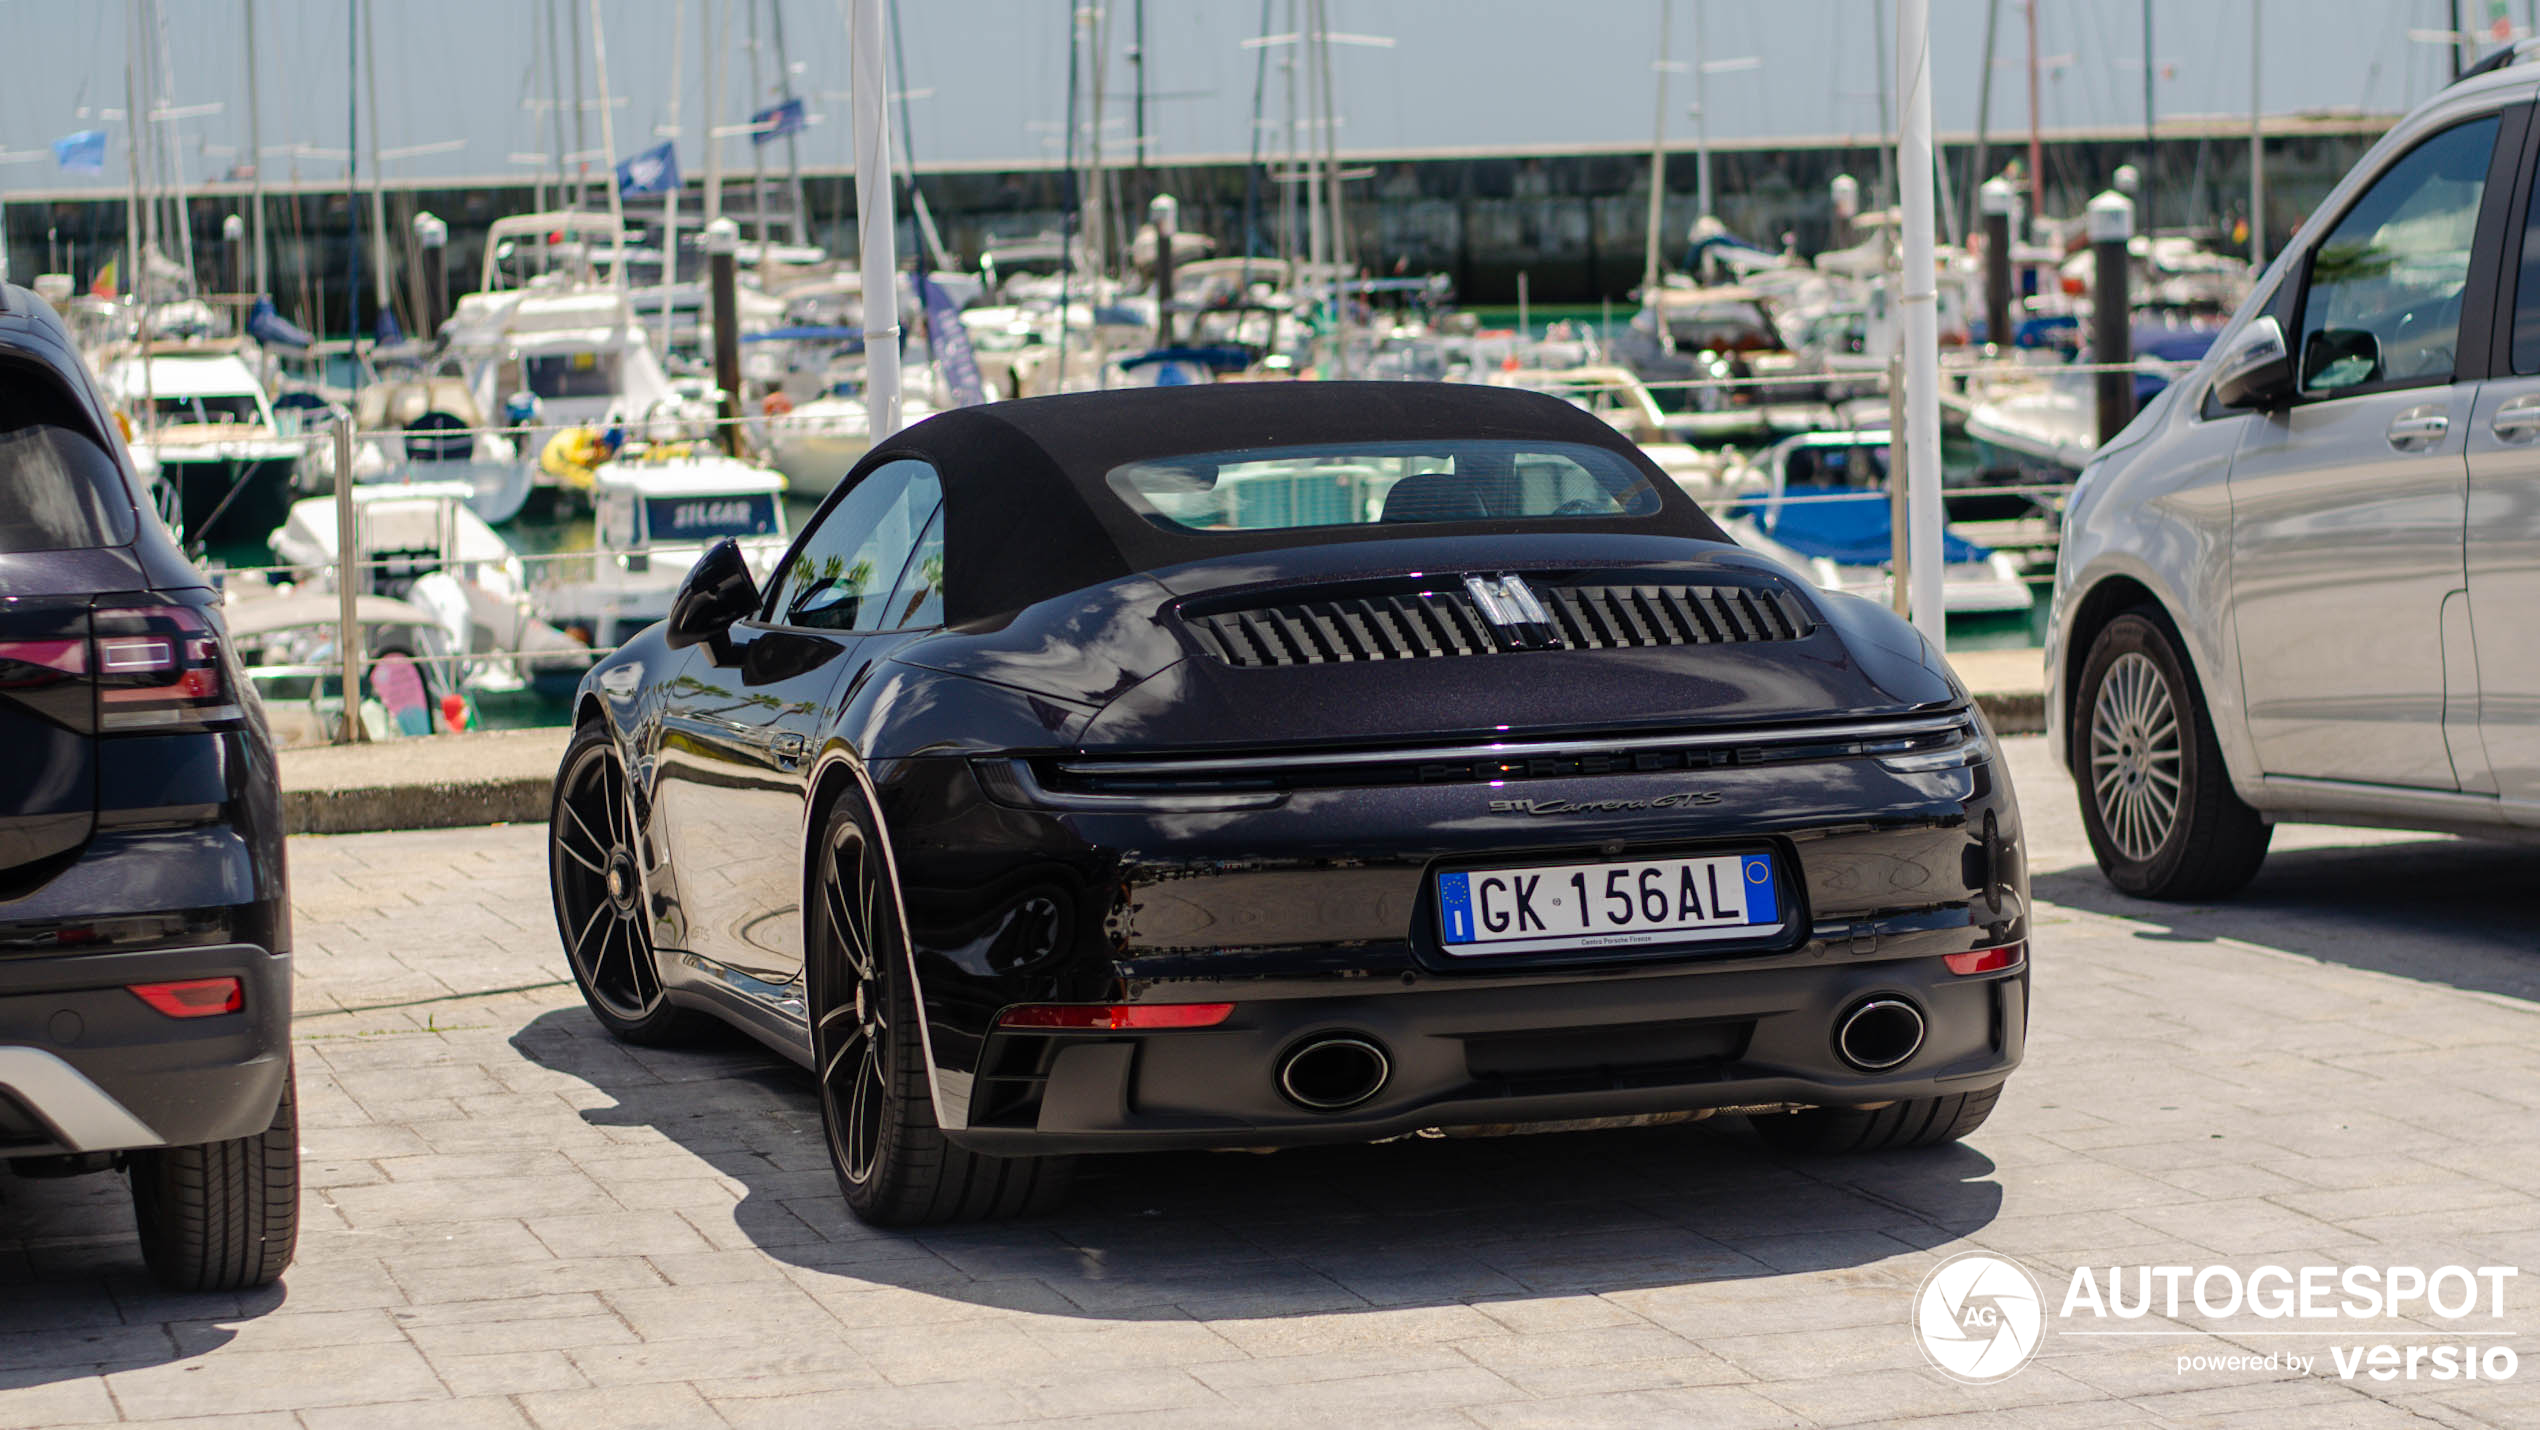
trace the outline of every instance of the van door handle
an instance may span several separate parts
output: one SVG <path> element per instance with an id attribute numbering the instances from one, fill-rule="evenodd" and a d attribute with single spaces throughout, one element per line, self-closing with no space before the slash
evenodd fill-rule
<path id="1" fill-rule="evenodd" d="M 2525 444 L 2540 438 L 2540 393 L 2516 398 L 2502 405 L 2491 419 L 2491 431 L 2498 440 L 2511 444 Z"/>
<path id="2" fill-rule="evenodd" d="M 2440 443 L 2448 432 L 2448 417 L 2439 409 L 2428 405 L 2406 409 L 2393 419 L 2386 432 L 2391 445 L 2400 451 L 2413 452 L 2428 450 Z"/>

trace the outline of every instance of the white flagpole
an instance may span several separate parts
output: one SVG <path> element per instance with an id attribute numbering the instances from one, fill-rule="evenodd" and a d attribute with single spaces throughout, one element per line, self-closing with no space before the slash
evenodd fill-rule
<path id="1" fill-rule="evenodd" d="M 1900 0 L 1897 57 L 1898 91 L 1903 102 L 1897 171 L 1901 178 L 1903 265 L 1900 288 L 1903 320 L 1907 470 L 1908 570 L 1912 621 L 1935 648 L 1945 650 L 1942 547 L 1941 450 L 1934 221 L 1933 108 L 1930 83 L 1929 0 Z"/>
<path id="2" fill-rule="evenodd" d="M 900 427 L 901 394 L 896 283 L 895 223 L 888 110 L 887 54 L 883 0 L 854 0 L 850 28 L 855 166 L 869 432 L 871 441 L 879 443 Z"/>
<path id="3" fill-rule="evenodd" d="M 614 231 L 612 250 L 613 285 L 632 296 L 626 273 L 623 202 L 617 179 L 617 162 L 605 45 L 600 0 L 590 0 L 589 8 L 600 113 L 610 217 Z M 620 312 L 631 312 L 631 308 L 621 307 Z"/>

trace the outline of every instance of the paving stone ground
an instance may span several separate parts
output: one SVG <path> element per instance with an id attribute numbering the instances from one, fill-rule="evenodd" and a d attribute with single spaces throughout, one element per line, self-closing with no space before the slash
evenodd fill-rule
<path id="1" fill-rule="evenodd" d="M 2494 1341 L 2540 1358 L 2540 944 L 2531 923 L 2540 853 L 2415 836 L 2293 829 L 2250 894 L 2212 909 L 2141 905 L 2110 894 L 2088 863 L 2064 784 L 2036 741 L 2014 741 L 2041 906 L 2030 1055 L 1993 1120 L 1962 1147 L 1865 1161 L 1788 1161 L 1733 1124 L 1255 1154 L 1146 1155 L 1096 1162 L 1069 1208 L 1047 1220 L 910 1235 L 861 1229 L 837 1199 L 805 1078 L 739 1040 L 689 1052 L 633 1051 L 604 1038 L 561 978 L 538 829 L 514 827 L 294 840 L 301 1010 L 297 1031 L 308 1182 L 300 1258 L 282 1286 L 249 1295 L 166 1296 L 143 1278 L 119 1179 L 0 1180 L 0 1425 L 568 1427 L 996 1424 L 1523 1426 L 2540 1425 L 2540 1362 L 2504 1382 L 2339 1380 L 2327 1346 L 2439 1337 L 2433 1323 L 2261 1337 L 2269 1322 L 2148 1319 L 2123 1339 L 2049 1333 L 2035 1362 L 1995 1386 L 1958 1386 L 1927 1367 L 1908 1327 L 1913 1288 L 1955 1252 L 1986 1248 L 2026 1264 L 2057 1299 L 2075 1264 L 2523 1266 Z M 2322 1358 L 2312 1371 L 2180 1371 L 2179 1356 L 2286 1352 Z"/>

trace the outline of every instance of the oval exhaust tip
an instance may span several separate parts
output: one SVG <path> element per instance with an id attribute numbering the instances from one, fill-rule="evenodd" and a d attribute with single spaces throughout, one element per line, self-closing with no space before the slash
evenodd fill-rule
<path id="1" fill-rule="evenodd" d="M 1836 1049 L 1846 1062 L 1863 1071 L 1883 1071 L 1903 1064 L 1920 1049 L 1926 1033 L 1926 1021 L 1916 1005 L 1901 998 L 1872 998 L 1858 1005 L 1841 1020 L 1836 1031 Z"/>
<path id="2" fill-rule="evenodd" d="M 1280 1064 L 1277 1083 L 1283 1095 L 1299 1106 L 1316 1111 L 1338 1111 L 1363 1103 L 1377 1094 L 1390 1076 L 1390 1061 L 1383 1049 L 1365 1038 L 1342 1036 L 1314 1040 L 1290 1053 Z"/>

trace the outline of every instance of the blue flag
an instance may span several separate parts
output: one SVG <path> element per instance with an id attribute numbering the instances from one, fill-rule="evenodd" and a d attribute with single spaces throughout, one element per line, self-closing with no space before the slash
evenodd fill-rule
<path id="1" fill-rule="evenodd" d="M 803 99 L 793 98 L 754 113 L 751 117 L 753 145 L 763 145 L 776 139 L 802 131 L 807 126 Z"/>
<path id="2" fill-rule="evenodd" d="M 675 190 L 682 184 L 673 142 L 667 141 L 617 164 L 617 182 L 621 197 L 630 198 L 665 194 Z"/>
<path id="3" fill-rule="evenodd" d="M 59 169 L 65 172 L 85 174 L 101 174 L 104 168 L 107 140 L 105 130 L 89 130 L 72 134 L 54 142 L 53 149 Z"/>
<path id="4" fill-rule="evenodd" d="M 949 294 L 940 286 L 930 281 L 922 269 L 913 275 L 923 311 L 934 361 L 954 406 L 980 405 L 985 399 L 977 360 L 958 309 Z"/>

